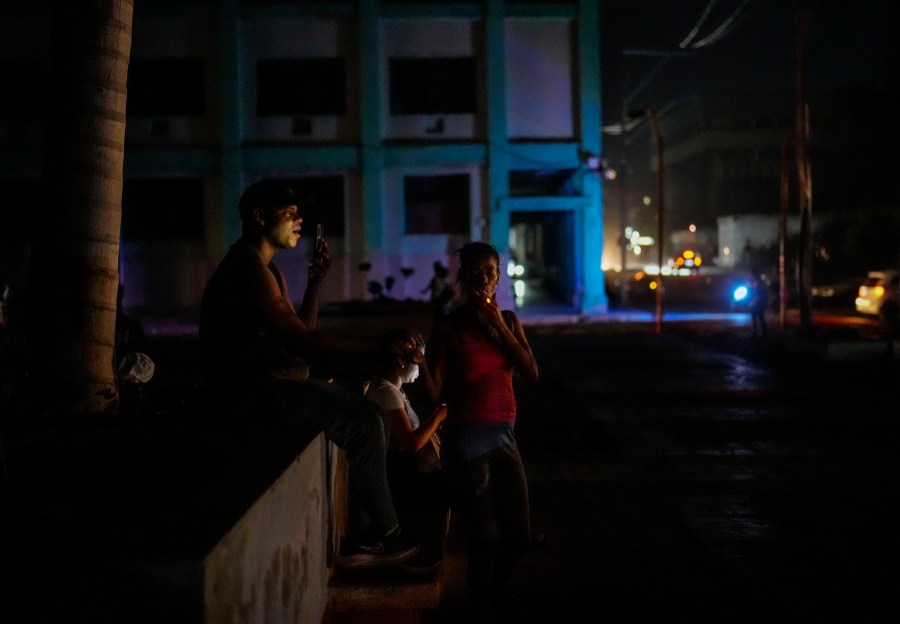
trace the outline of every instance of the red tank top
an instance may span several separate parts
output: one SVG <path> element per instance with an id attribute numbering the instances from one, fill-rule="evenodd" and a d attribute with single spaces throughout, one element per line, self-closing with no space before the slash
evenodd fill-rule
<path id="1" fill-rule="evenodd" d="M 452 381 L 447 390 L 445 399 L 448 406 L 447 421 L 462 424 L 499 423 L 514 423 L 516 414 L 516 403 L 513 387 L 513 368 L 499 346 L 485 340 L 460 340 L 448 350 L 446 358 L 446 380 Z"/>

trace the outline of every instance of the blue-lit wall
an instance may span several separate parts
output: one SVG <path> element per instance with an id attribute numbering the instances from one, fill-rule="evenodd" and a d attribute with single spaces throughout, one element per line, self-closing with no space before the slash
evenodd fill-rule
<path id="1" fill-rule="evenodd" d="M 422 299 L 436 259 L 456 271 L 455 250 L 470 239 L 491 241 L 506 259 L 512 254 L 510 232 L 523 214 L 549 215 L 538 234 L 552 252 L 529 250 L 538 266 L 552 256 L 555 309 L 591 314 L 606 311 L 607 301 L 601 269 L 603 210 L 599 175 L 587 166 L 587 157 L 601 154 L 598 0 L 520 4 L 509 2 L 403 4 L 366 0 L 326 3 L 221 1 L 185 4 L 138 2 L 135 8 L 132 60 L 198 58 L 204 60 L 204 115 L 128 115 L 125 170 L 126 180 L 178 177 L 203 180 L 202 235 L 189 241 L 123 239 L 120 257 L 126 307 L 145 315 L 194 314 L 207 277 L 240 229 L 236 208 L 241 189 L 260 176 L 300 179 L 339 175 L 343 182 L 342 231 L 328 235 L 335 261 L 322 296 L 323 303 L 369 299 L 369 282 L 394 277 L 393 299 Z M 347 69 L 347 106 L 344 115 L 257 115 L 257 63 L 260 59 L 342 57 Z M 475 112 L 436 114 L 391 114 L 388 59 L 396 57 L 474 57 L 478 68 Z M 407 233 L 403 180 L 408 176 L 456 175 L 468 176 L 468 231 L 448 233 Z M 3 57 L 39 57 L 47 51 L 44 10 L 18 9 L 1 27 Z M 7 183 L 38 180 L 40 175 L 39 124 L 33 140 L 9 141 L 9 120 L 0 120 L 0 151 Z M 564 188 L 528 192 L 510 185 L 512 171 L 569 172 Z M 277 258 L 296 297 L 304 291 L 306 242 Z M 527 306 L 503 288 L 504 307 Z"/>

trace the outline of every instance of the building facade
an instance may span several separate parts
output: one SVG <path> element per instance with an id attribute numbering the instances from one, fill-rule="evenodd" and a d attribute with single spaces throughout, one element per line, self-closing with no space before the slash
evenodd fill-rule
<path id="1" fill-rule="evenodd" d="M 706 92 L 680 102 L 660 116 L 661 135 L 665 145 L 665 208 L 664 257 L 670 261 L 689 245 L 703 254 L 705 266 L 732 269 L 741 265 L 745 249 L 774 247 L 778 241 L 778 221 L 784 208 L 788 236 L 794 235 L 799 214 L 797 204 L 796 159 L 792 141 L 796 103 L 792 92 L 757 91 L 736 93 Z M 834 220 L 862 214 L 878 206 L 898 206 L 897 172 L 900 165 L 893 139 L 898 133 L 898 117 L 891 111 L 895 99 L 889 89 L 857 89 L 813 92 L 809 97 L 810 137 L 808 148 L 812 182 L 813 230 Z M 635 169 L 629 172 L 628 196 L 623 199 L 615 182 L 607 187 L 609 204 L 614 207 L 625 201 L 626 225 L 644 232 L 655 232 L 655 182 L 657 171 L 654 138 L 646 125 L 633 132 L 629 158 Z M 607 219 L 607 266 L 620 266 L 616 225 L 621 221 L 613 207 L 612 219 Z M 629 252 L 628 261 L 637 266 L 641 259 Z M 639 201 L 646 196 L 653 198 L 646 206 Z M 837 253 L 822 248 L 823 257 Z M 892 222 L 883 223 L 884 230 L 894 227 Z M 816 245 L 825 246 L 827 241 L 816 241 Z"/>
<path id="2" fill-rule="evenodd" d="M 242 189 L 257 179 L 274 176 L 291 182 L 299 194 L 317 200 L 303 225 L 310 238 L 278 259 L 295 297 L 303 292 L 309 243 L 317 223 L 322 223 L 335 260 L 320 299 L 325 304 L 376 298 L 425 299 L 434 261 L 456 270 L 455 250 L 471 239 L 492 242 L 504 259 L 524 266 L 517 298 L 511 278 L 505 278 L 504 307 L 546 307 L 584 314 L 604 313 L 608 306 L 601 267 L 603 211 L 601 189 L 599 10 L 597 0 L 562 2 L 397 2 L 366 0 L 328 3 L 220 0 L 181 3 L 143 0 L 135 5 L 129 84 L 120 269 L 127 309 L 146 316 L 189 316 L 195 313 L 208 275 L 241 230 L 236 206 Z M 4 203 L 3 270 L 14 284 L 22 269 L 20 241 L 40 185 L 42 126 L 40 98 L 61 96 L 41 80 L 49 48 L 49 9 L 38 3 L 27 8 L 5 8 L 0 30 L 0 68 L 20 96 L 0 107 L 0 184 Z"/>

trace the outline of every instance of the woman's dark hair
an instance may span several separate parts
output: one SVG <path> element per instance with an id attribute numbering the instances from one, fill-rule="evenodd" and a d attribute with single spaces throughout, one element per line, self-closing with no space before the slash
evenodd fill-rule
<path id="1" fill-rule="evenodd" d="M 457 253 L 460 259 L 460 266 L 457 275 L 457 281 L 460 281 L 461 276 L 469 269 L 485 259 L 492 258 L 499 264 L 500 260 L 499 252 L 490 244 L 476 241 L 468 243 L 459 249 Z"/>

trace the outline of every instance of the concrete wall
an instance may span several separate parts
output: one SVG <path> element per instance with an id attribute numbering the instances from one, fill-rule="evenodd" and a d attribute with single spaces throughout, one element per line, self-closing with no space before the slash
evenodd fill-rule
<path id="1" fill-rule="evenodd" d="M 328 561 L 331 550 L 330 507 L 332 480 L 329 476 L 335 465 L 337 449 L 320 434 L 261 496 L 208 554 L 202 563 L 204 580 L 204 623 L 209 624 L 229 623 L 304 624 L 321 622 L 327 601 Z"/>

